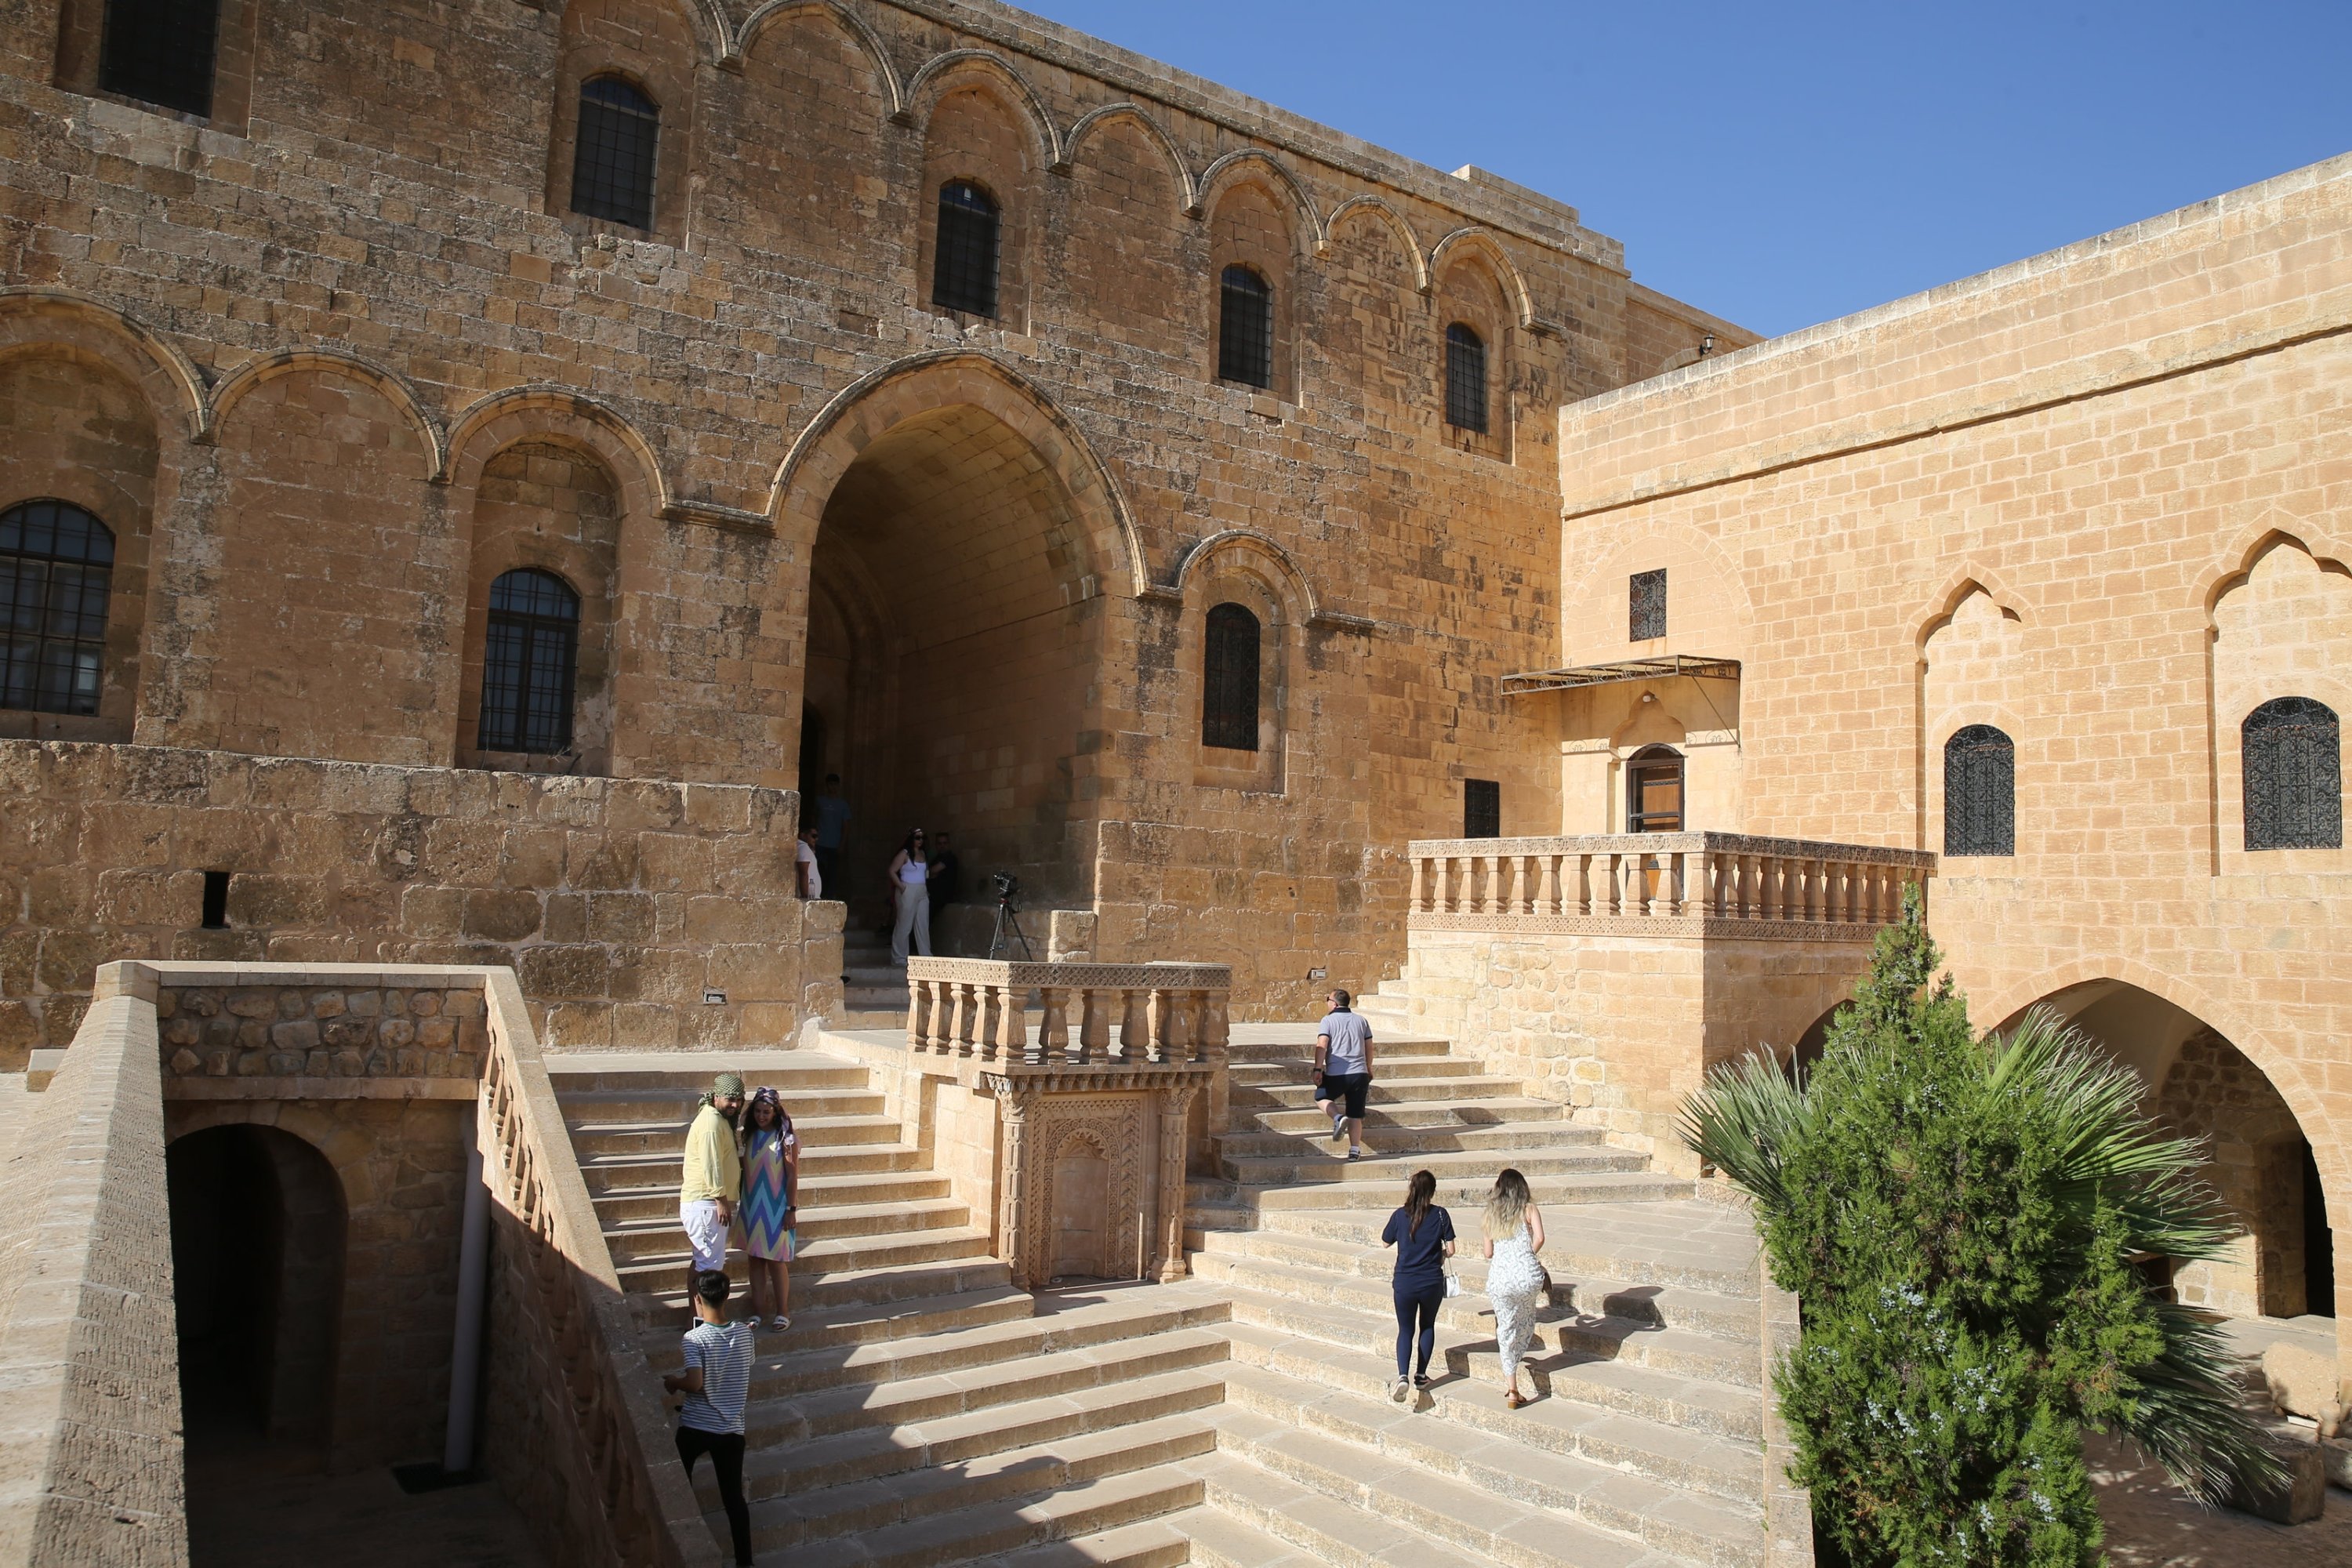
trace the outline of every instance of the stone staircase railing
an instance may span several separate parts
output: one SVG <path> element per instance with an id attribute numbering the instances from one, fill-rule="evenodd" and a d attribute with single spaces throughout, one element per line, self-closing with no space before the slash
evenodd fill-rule
<path id="1" fill-rule="evenodd" d="M 543 1447 L 502 1477 L 522 1502 L 564 1536 L 562 1562 L 632 1567 L 717 1568 L 721 1557 L 681 1468 L 665 1461 L 671 1442 L 657 1378 L 646 1361 L 513 973 L 501 968 L 485 976 L 489 1050 L 484 1064 L 477 1133 L 502 1232 L 494 1254 L 506 1276 L 506 1296 L 525 1321 L 525 1350 L 544 1360 L 536 1372 L 559 1386 L 534 1390 L 542 1407 L 517 1424 Z"/>
<path id="2" fill-rule="evenodd" d="M 1121 964 L 913 957 L 908 960 L 908 1048 L 913 1052 L 978 1058 L 992 1064 L 1173 1066 L 1210 1060 L 1226 1048 L 1231 972 L 1227 965 L 1171 963 Z M 1030 1039 L 1027 998 L 1033 991 L 1040 998 L 1036 1040 Z"/>
<path id="3" fill-rule="evenodd" d="M 1408 923 L 1431 930 L 1456 926 L 1493 929 L 1499 922 L 1532 930 L 1603 929 L 1591 922 L 1738 921 L 1803 927 L 1885 925 L 1900 918 L 1904 889 L 1932 874 L 1936 857 L 1924 851 L 1705 832 L 1413 841 L 1407 850 L 1412 864 Z"/>

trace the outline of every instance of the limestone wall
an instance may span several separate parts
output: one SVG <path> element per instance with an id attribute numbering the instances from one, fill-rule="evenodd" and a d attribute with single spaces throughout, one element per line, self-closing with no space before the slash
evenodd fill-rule
<path id="1" fill-rule="evenodd" d="M 94 966 L 116 958 L 512 964 L 551 1044 L 578 1049 L 773 1042 L 790 1038 L 803 1017 L 838 1007 L 840 907 L 792 898 L 792 795 L 757 788 L 327 763 L 147 747 L 0 741 L 0 1064 L 21 1066 L 30 1047 L 68 1040 L 87 1004 Z M 242 1021 L 268 1026 L 271 1052 L 358 1049 L 357 1021 L 262 1012 Z M 205 872 L 227 873 L 226 928 L 202 926 Z M 175 1018 L 176 1031 L 224 1048 L 226 1025 Z M 375 1044 L 396 1051 L 417 1044 L 387 1017 L 376 1025 Z M 240 1033 L 235 1071 L 252 1073 L 258 1037 Z"/>
<path id="2" fill-rule="evenodd" d="M 139 997 L 112 987 L 85 1012 L 73 1043 L 45 1092 L 25 1110 L 5 1168 L 6 1211 L 0 1218 L 0 1563 L 41 1568 L 179 1568 L 188 1561 L 163 1121 L 152 1012 Z"/>

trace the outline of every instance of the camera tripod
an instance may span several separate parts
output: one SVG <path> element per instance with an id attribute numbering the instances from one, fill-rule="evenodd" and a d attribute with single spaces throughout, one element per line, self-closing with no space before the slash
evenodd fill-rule
<path id="1" fill-rule="evenodd" d="M 988 953 L 991 961 L 1005 955 L 1009 938 L 1017 944 L 1023 959 L 1034 962 L 1034 954 L 1018 920 L 1018 910 L 1012 892 L 1001 893 L 997 900 L 997 912 Z"/>

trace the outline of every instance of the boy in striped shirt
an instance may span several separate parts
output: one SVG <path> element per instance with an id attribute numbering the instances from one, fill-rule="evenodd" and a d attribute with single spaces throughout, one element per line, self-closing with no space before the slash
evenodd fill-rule
<path id="1" fill-rule="evenodd" d="M 684 1372 L 663 1377 L 667 1392 L 686 1394 L 675 1442 L 689 1479 L 699 1456 L 709 1453 L 729 1522 L 739 1568 L 753 1564 L 749 1511 L 742 1489 L 745 1436 L 744 1408 L 754 1355 L 754 1329 L 751 1323 L 727 1321 L 724 1310 L 731 1283 L 724 1272 L 706 1271 L 696 1279 L 693 1302 L 698 1321 L 683 1337 Z"/>

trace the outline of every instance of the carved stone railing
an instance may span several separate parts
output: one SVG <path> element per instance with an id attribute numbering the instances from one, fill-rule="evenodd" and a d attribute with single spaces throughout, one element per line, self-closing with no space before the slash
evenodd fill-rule
<path id="1" fill-rule="evenodd" d="M 1222 1058 L 1227 1044 L 1231 971 L 1224 965 L 1181 963 L 1111 964 L 914 957 L 908 962 L 908 1047 L 911 1051 L 1016 1065 L 1181 1064 Z M 1033 1041 L 1028 997 L 1038 997 Z"/>
<path id="2" fill-rule="evenodd" d="M 1936 858 L 1921 851 L 1707 832 L 1415 841 L 1408 847 L 1413 868 L 1407 921 L 1412 928 L 1747 936 L 1863 936 L 1900 918 L 1904 889 L 1932 873 Z"/>
<path id="3" fill-rule="evenodd" d="M 1178 1279 L 1187 1272 L 1183 1246 L 1185 1174 L 1193 1102 L 1204 1098 L 1206 1130 L 1222 1130 L 1225 1115 L 1230 968 L 1213 964 L 1048 963 L 913 957 L 909 962 L 908 1057 L 921 1073 L 956 1080 L 994 1102 L 993 1180 L 998 1253 L 1022 1289 L 1044 1284 L 1053 1272 L 1055 1193 L 1063 1161 L 1072 1151 L 1101 1158 L 1108 1174 L 1110 1250 L 1125 1260 L 1108 1275 Z"/>
<path id="4" fill-rule="evenodd" d="M 512 971 L 499 968 L 485 973 L 488 1047 L 483 1065 L 477 1135 L 484 1153 L 484 1177 L 509 1231 L 500 1243 L 520 1245 L 502 1268 L 537 1342 L 522 1348 L 562 1385 L 554 1408 L 540 1411 L 538 1489 L 529 1477 L 502 1477 L 524 1494 L 526 1511 L 541 1500 L 528 1495 L 543 1488 L 566 1562 L 686 1568 L 716 1568 L 721 1560 L 694 1493 L 669 1456 L 671 1442 L 657 1378 L 646 1360 Z M 543 1405 L 555 1390 L 533 1390 Z"/>

